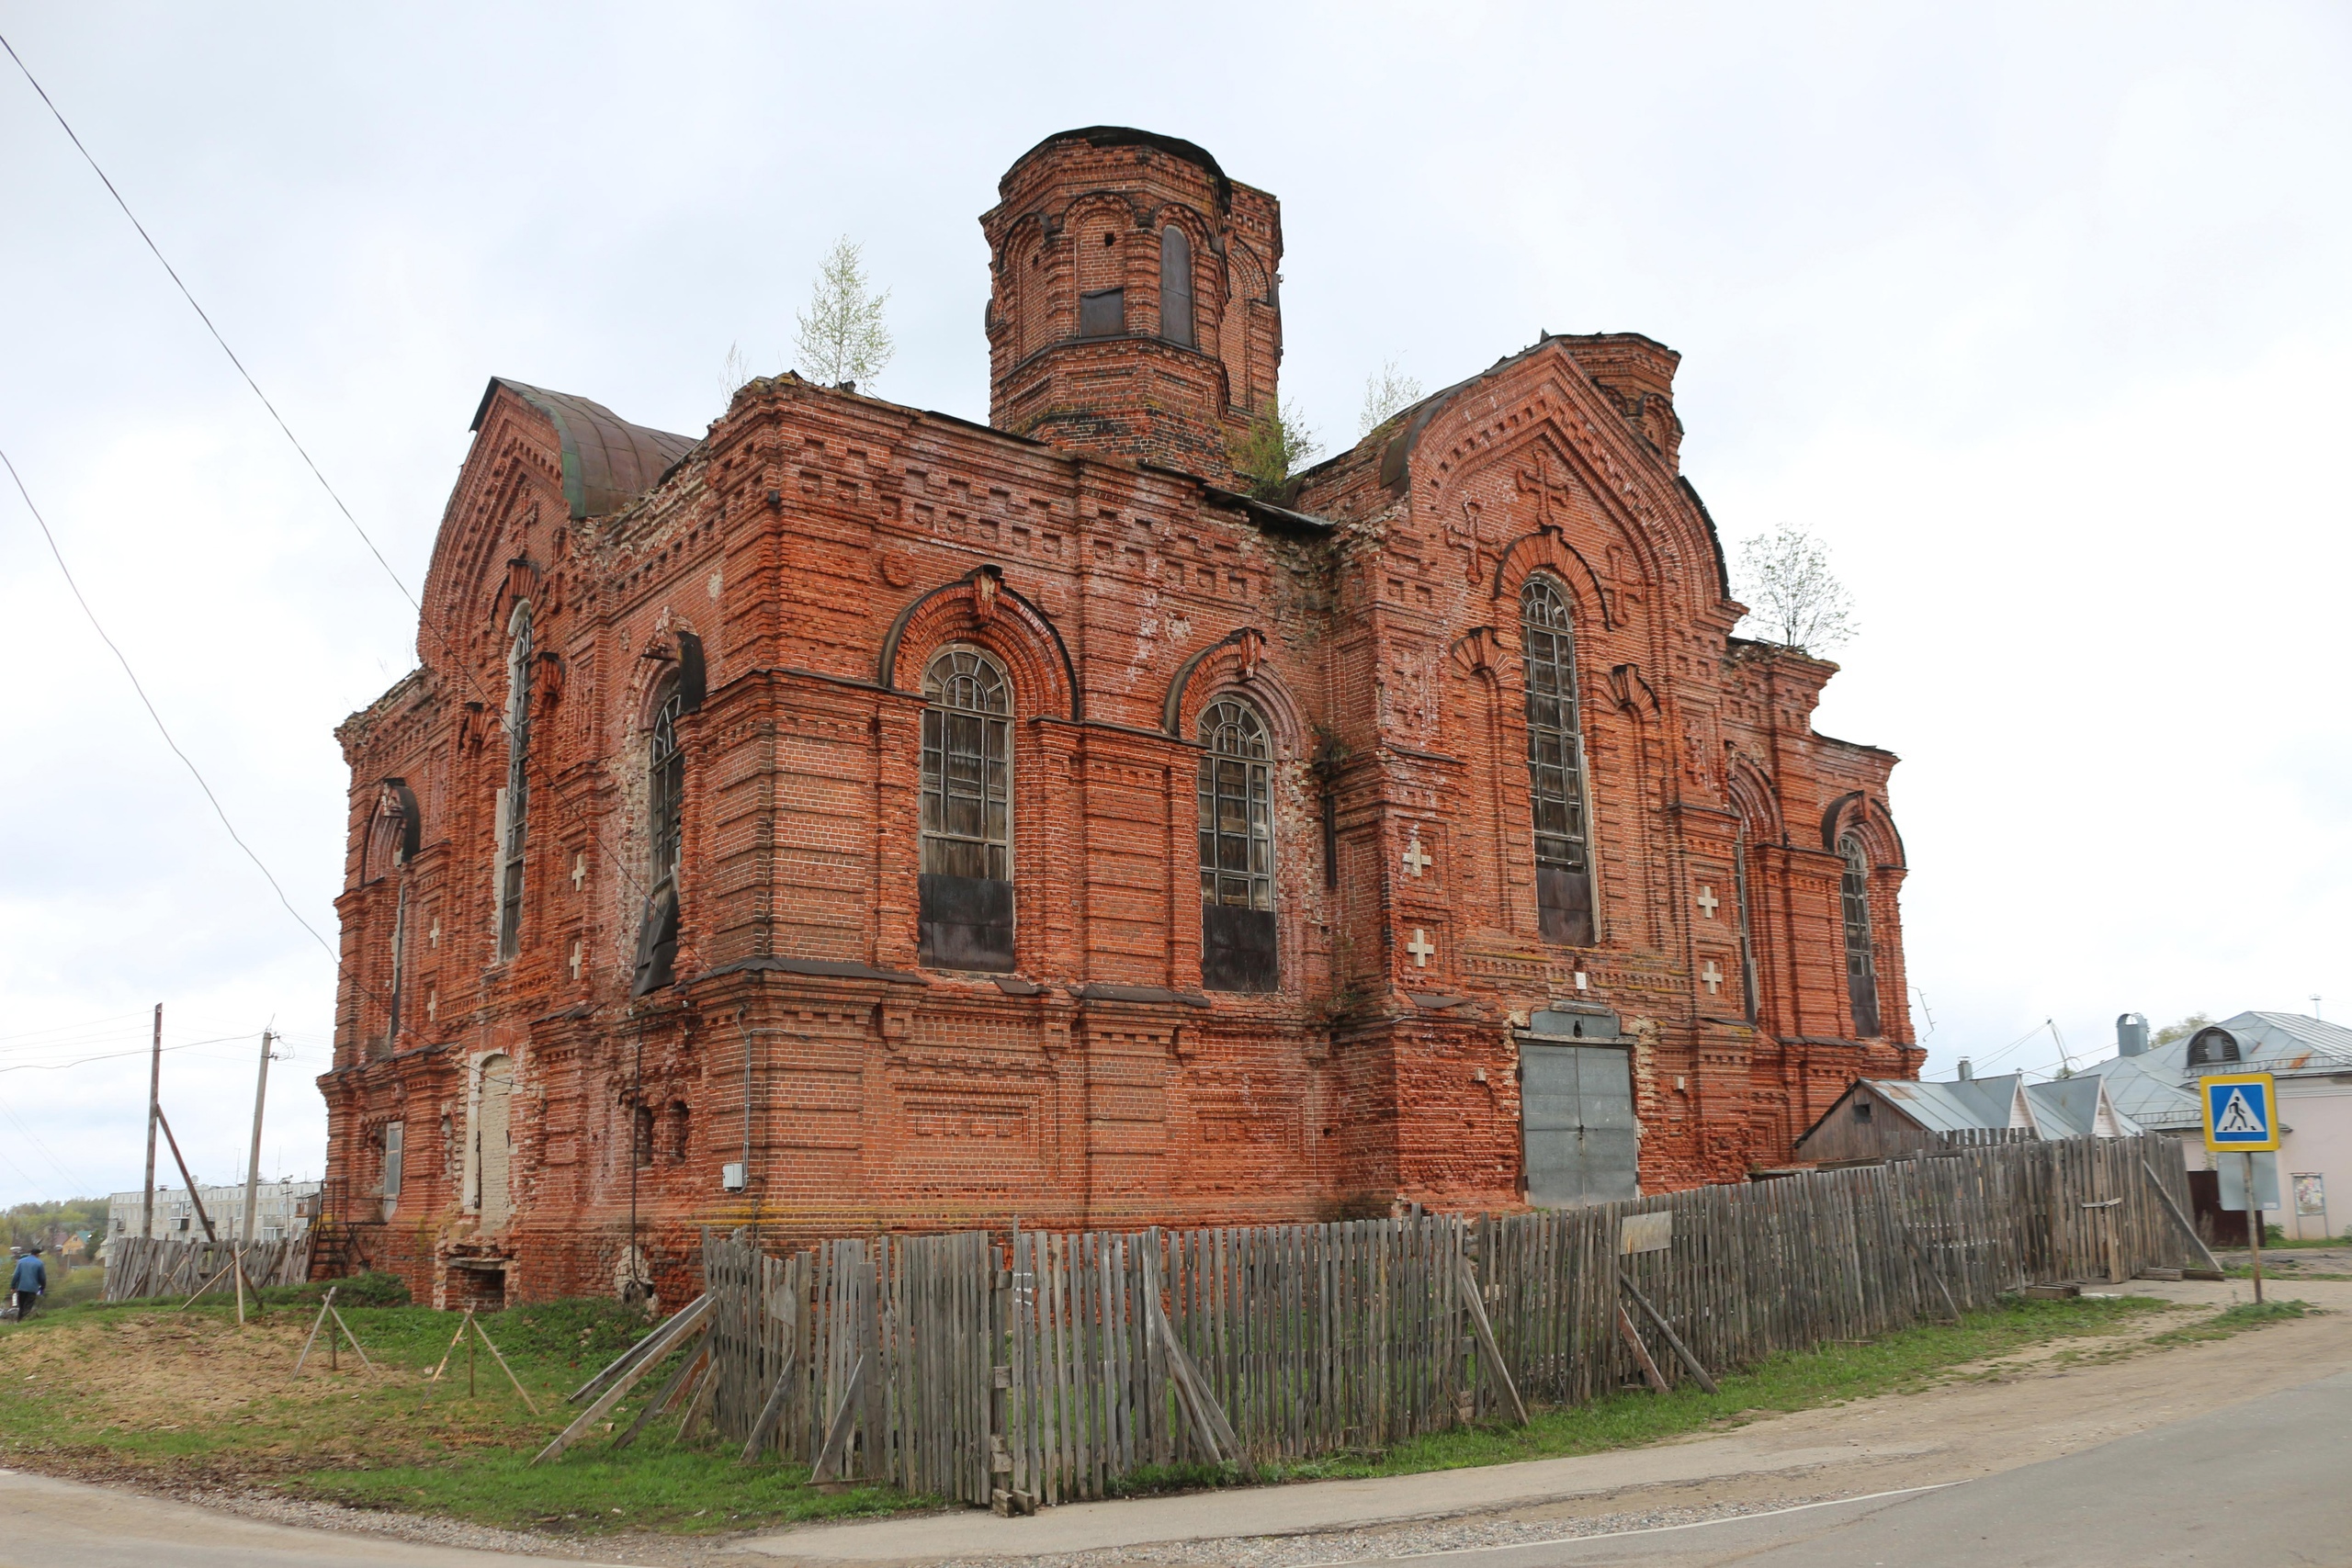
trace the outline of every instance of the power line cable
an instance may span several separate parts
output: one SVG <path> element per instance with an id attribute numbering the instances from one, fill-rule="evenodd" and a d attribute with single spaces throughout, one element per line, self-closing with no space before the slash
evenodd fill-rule
<path id="1" fill-rule="evenodd" d="M 232 839 L 269 884 L 283 907 L 340 968 L 340 954 L 294 907 L 273 873 L 238 832 L 209 782 L 172 735 L 123 651 L 107 631 L 80 588 L 47 522 L 5 449 L 0 447 L 0 466 L 5 466 L 41 533 L 70 589 L 92 626 L 117 660 L 165 743 L 196 781 Z"/>
<path id="2" fill-rule="evenodd" d="M 45 1071 L 62 1070 L 103 1061 L 150 1055 L 153 1046 L 142 1045 L 136 1048 L 80 1058 L 62 1063 L 21 1063 L 0 1067 L 0 1074 L 28 1070 Z M 247 1039 L 250 1035 L 234 1035 L 213 1039 L 161 1046 L 161 1053 L 169 1054 L 198 1046 Z"/>
<path id="3" fill-rule="evenodd" d="M 216 342 L 288 440 L 331 499 L 393 582 L 421 613 L 421 605 L 316 464 L 300 440 L 218 329 L 108 177 L 5 35 L 0 35 L 0 48 L 5 48 L 69 138 Z"/>
<path id="4" fill-rule="evenodd" d="M 104 186 L 109 195 L 138 233 L 151 253 L 164 268 L 186 301 L 196 313 L 216 343 L 269 414 L 273 421 L 286 436 L 334 505 L 358 536 L 368 551 L 401 594 L 418 613 L 420 630 L 434 639 L 440 647 L 447 660 L 449 669 L 455 671 L 461 682 L 474 692 L 483 701 L 485 707 L 497 714 L 501 728 L 506 731 L 511 742 L 513 730 L 513 726 L 503 705 L 492 705 L 463 659 L 441 634 L 438 628 L 432 626 L 425 616 L 420 601 L 390 562 L 334 487 L 282 415 L 259 386 L 257 381 L 226 341 L 225 337 L 209 316 L 193 296 L 192 292 L 163 253 L 155 241 L 128 205 L 127 201 L 76 133 L 55 102 L 30 71 L 28 66 L 4 35 L 0 35 L 0 49 L 5 49 L 60 126 L 74 147 Z M 618 871 L 633 891 L 639 896 L 647 895 L 648 890 L 642 879 L 639 877 L 627 860 L 615 850 L 593 822 L 583 822 L 593 841 L 614 868 Z M 329 952 L 331 957 L 336 957 L 338 979 L 343 977 L 345 966 L 340 958 L 311 926 L 288 903 L 287 908 L 320 944 Z M 373 995 L 373 988 L 355 979 L 355 983 L 359 985 L 362 989 Z M 279 892 L 281 902 L 286 902 L 282 888 Z M 57 550 L 53 538 L 51 544 L 52 554 Z M 17 482 L 21 492 L 24 488 L 20 478 Z M 212 795 L 208 785 L 205 790 L 209 797 Z M 277 886 L 275 877 L 270 877 L 273 887 Z M 265 865 L 262 869 L 266 876 L 269 874 Z M 221 818 L 226 826 L 227 819 L 224 812 Z M 214 804 L 217 812 L 220 808 L 216 798 Z M 47 525 L 43 523 L 43 532 L 47 533 Z M 253 852 L 247 848 L 246 853 L 251 857 Z M 77 587 L 75 591 L 77 598 L 81 595 Z M 246 848 L 240 840 L 240 848 Z M 151 715 L 154 712 L 151 704 L 150 709 Z M 117 658 L 122 658 L 118 649 Z M 255 864 L 261 864 L 256 856 Z M 28 506 L 31 504 L 28 494 Z M 60 562 L 62 568 L 63 562 L 61 556 Z M 178 750 L 175 744 L 174 748 L 175 753 Z M 125 667 L 128 671 L 129 667 L 126 660 Z M 235 836 L 233 827 L 231 835 Z M 15 472 L 11 464 L 12 477 Z M 85 602 L 85 614 L 88 607 Z M 143 690 L 141 694 L 144 702 Z M 199 784 L 203 782 L 199 774 Z M 162 723 L 158 717 L 159 728 Z M 113 646 L 109 639 L 109 648 Z"/>

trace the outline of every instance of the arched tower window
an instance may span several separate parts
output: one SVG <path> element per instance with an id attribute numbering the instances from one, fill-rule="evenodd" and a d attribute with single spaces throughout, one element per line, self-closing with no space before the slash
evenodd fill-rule
<path id="1" fill-rule="evenodd" d="M 685 682 L 673 676 L 658 706 L 649 738 L 648 772 L 649 894 L 643 915 L 631 996 L 645 995 L 672 984 L 678 931 L 682 859 L 684 759 L 675 727 L 686 709 Z"/>
<path id="2" fill-rule="evenodd" d="M 1273 894 L 1274 861 L 1271 807 L 1272 749 L 1265 722 L 1252 706 L 1234 697 L 1212 702 L 1201 716 L 1197 733 L 1204 750 L 1198 772 L 1198 833 L 1203 904 L 1203 980 L 1207 988 L 1238 991 L 1272 990 L 1279 982 Z"/>
<path id="3" fill-rule="evenodd" d="M 924 675 L 921 799 L 920 949 L 923 964 L 946 968 L 1006 972 L 1013 967 L 1013 900 L 1010 862 L 1011 689 L 1002 669 L 987 653 L 961 647 L 946 649 L 933 660 Z"/>
<path id="4" fill-rule="evenodd" d="M 1528 756 L 1535 852 L 1540 931 L 1545 942 L 1589 947 L 1595 942 L 1590 852 L 1572 623 L 1566 596 L 1556 580 L 1539 574 L 1529 577 L 1521 592 Z"/>
<path id="5" fill-rule="evenodd" d="M 508 780 L 497 802 L 501 865 L 498 887 L 498 959 L 512 959 L 519 951 L 524 863 L 528 799 L 527 781 L 531 710 L 530 675 L 534 652 L 532 605 L 526 601 L 517 604 L 511 617 L 505 726 L 509 739 Z"/>
<path id="6" fill-rule="evenodd" d="M 1857 1038 L 1875 1037 L 1881 1033 L 1870 906 L 1870 863 L 1860 837 L 1849 832 L 1839 839 L 1838 849 L 1844 866 L 1841 880 L 1844 936 L 1849 988 Z"/>
<path id="7" fill-rule="evenodd" d="M 1164 227 L 1160 239 L 1160 273 L 1159 288 L 1160 336 L 1167 341 L 1191 348 L 1195 345 L 1192 247 L 1182 229 L 1172 224 Z"/>

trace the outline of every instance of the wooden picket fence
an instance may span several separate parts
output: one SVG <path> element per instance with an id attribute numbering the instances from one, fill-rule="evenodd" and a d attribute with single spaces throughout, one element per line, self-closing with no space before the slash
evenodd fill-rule
<path id="1" fill-rule="evenodd" d="M 841 1240 L 777 1258 L 734 1239 L 705 1238 L 706 1287 L 715 1295 L 716 1425 L 740 1443 L 762 1422 L 760 1445 L 813 1467 L 818 1480 L 859 1476 L 975 1504 L 1045 1504 L 1107 1495 L 1121 1479 L 1153 1466 L 1296 1461 L 1513 1414 L 1520 1402 L 1583 1403 L 1644 1376 L 1629 1325 L 1667 1382 L 1686 1377 L 1635 1292 L 1708 1369 L 1735 1370 L 1775 1352 L 1876 1336 L 1976 1307 L 2028 1282 L 2116 1278 L 2190 1260 L 2189 1246 L 2154 1196 L 2159 1182 L 2184 1213 L 2189 1201 L 2179 1145 L 2155 1137 L 1985 1145 L 1893 1162 L 1568 1210 L 1186 1231 L 892 1236 Z M 1629 1218 L 1643 1222 L 1658 1249 L 1624 1254 Z"/>
<path id="2" fill-rule="evenodd" d="M 125 1236 L 112 1238 L 108 1248 L 103 1300 L 110 1302 L 189 1294 L 229 1264 L 236 1250 L 234 1242 Z M 247 1279 L 259 1285 L 300 1284 L 308 1278 L 309 1241 L 305 1238 L 258 1242 L 244 1248 Z"/>

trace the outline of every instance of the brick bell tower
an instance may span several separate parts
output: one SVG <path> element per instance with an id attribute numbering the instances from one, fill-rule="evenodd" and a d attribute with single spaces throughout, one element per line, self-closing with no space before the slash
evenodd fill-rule
<path id="1" fill-rule="evenodd" d="M 1191 142 L 1129 128 L 1098 127 L 1051 135 L 1017 160 L 1000 182 L 1000 203 L 980 220 L 991 250 L 992 287 L 986 324 L 990 348 L 992 425 L 1068 448 L 1114 454 L 1194 474 L 1217 485 L 1248 484 L 1235 473 L 1229 450 L 1257 412 L 1272 406 L 1282 344 L 1278 287 L 1282 243 L 1279 203 L 1271 195 L 1229 180 L 1210 153 Z"/>

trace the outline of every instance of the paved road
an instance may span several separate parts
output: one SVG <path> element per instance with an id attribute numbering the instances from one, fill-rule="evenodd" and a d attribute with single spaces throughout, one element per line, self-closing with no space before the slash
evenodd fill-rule
<path id="1" fill-rule="evenodd" d="M 1543 1544 L 1376 1560 L 1403 1568 L 1583 1568 L 1631 1563 L 1648 1568 L 2140 1568 L 2165 1564 L 2275 1568 L 2352 1564 L 2352 1381 L 2346 1372 L 2055 1459 L 1954 1485 L 1705 1525 Z"/>
<path id="2" fill-rule="evenodd" d="M 546 1568 L 548 1560 L 407 1543 L 370 1535 L 304 1529 L 251 1520 L 197 1506 L 11 1471 L 0 1471 L 0 1568 L 481 1568 L 531 1563 Z"/>
<path id="3" fill-rule="evenodd" d="M 2269 1391 L 2214 1410 L 1959 1483 L 1679 1529 L 1355 1562 L 1372 1568 L 1599 1568 L 1617 1564 L 1675 1568 L 2151 1568 L 2188 1563 L 2232 1568 L 2352 1568 L 2352 1371 Z M 286 1528 L 134 1495 L 0 1470 L 0 1568 L 492 1568 L 548 1559 L 401 1542 L 379 1537 Z M 2227 1378 L 2232 1370 L 2282 1371 L 2259 1339 L 2174 1353 L 2172 1374 Z M 887 1553 L 810 1552 L 801 1561 L 874 1562 L 938 1555 L 898 1536 L 904 1520 L 863 1527 L 869 1546 L 896 1545 Z M 942 1516 L 961 1536 L 954 1553 L 990 1551 L 988 1516 Z M 1638 1452 L 1677 1467 L 1753 1435 Z M 1345 1483 L 1214 1496 L 1212 1505 L 1230 1510 L 1239 1497 L 1343 1495 Z M 732 1553 L 790 1555 L 785 1535 L 736 1543 Z M 2230 1399 L 2226 1386 L 2188 1395 Z M 615 1559 L 644 1551 L 616 1544 Z"/>

